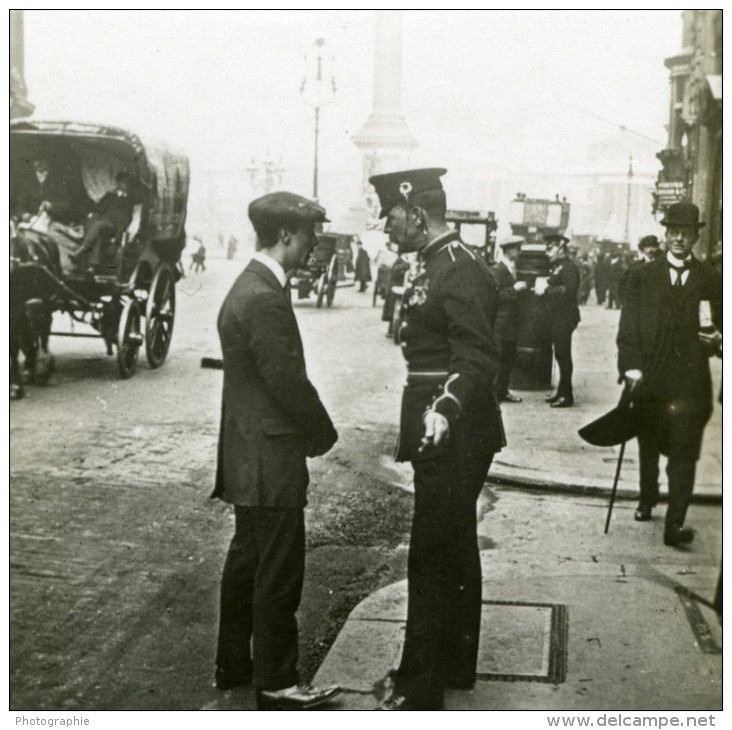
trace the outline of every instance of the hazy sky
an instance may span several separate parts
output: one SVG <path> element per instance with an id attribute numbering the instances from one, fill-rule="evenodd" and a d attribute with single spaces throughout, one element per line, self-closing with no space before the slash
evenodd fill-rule
<path id="1" fill-rule="evenodd" d="M 304 53 L 317 37 L 324 36 L 335 57 L 336 99 L 322 111 L 322 174 L 351 165 L 358 171 L 358 152 L 349 137 L 364 124 L 372 104 L 373 11 L 51 11 L 26 11 L 26 80 L 39 117 L 110 121 L 181 144 L 195 162 L 233 167 L 269 150 L 282 158 L 293 184 L 309 186 L 312 162 L 313 111 L 300 98 Z M 664 144 L 668 108 L 668 72 L 662 61 L 681 47 L 681 11 L 404 11 L 403 111 L 410 129 L 421 144 L 413 156 L 413 163 L 529 170 L 576 164 L 588 143 L 617 132 L 617 127 L 591 118 L 593 114 L 642 133 Z"/>

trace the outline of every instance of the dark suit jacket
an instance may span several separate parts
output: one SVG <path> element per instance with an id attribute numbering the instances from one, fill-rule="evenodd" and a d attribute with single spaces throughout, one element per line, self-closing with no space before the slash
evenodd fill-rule
<path id="1" fill-rule="evenodd" d="M 297 323 L 289 299 L 272 272 L 258 261 L 252 261 L 237 279 L 222 305 L 218 320 L 218 327 L 223 353 L 224 380 L 216 484 L 212 495 L 235 505 L 301 508 L 306 504 L 306 490 L 309 480 L 306 457 L 325 453 L 337 441 L 337 433 L 314 387 L 307 377 L 302 344 Z"/>
<path id="2" fill-rule="evenodd" d="M 501 262 L 492 266 L 491 271 L 498 285 L 499 290 L 498 299 L 498 309 L 495 322 L 494 331 L 496 339 L 500 341 L 517 341 L 519 336 L 519 315 L 518 298 L 519 294 L 513 287 L 516 280 L 511 273 L 505 263 Z"/>
<path id="3" fill-rule="evenodd" d="M 127 229 L 131 222 L 133 210 L 133 201 L 130 194 L 122 196 L 112 191 L 103 196 L 100 200 L 97 205 L 96 211 L 99 216 L 104 218 L 112 223 L 118 232 Z"/>
<path id="4" fill-rule="evenodd" d="M 36 176 L 33 172 L 24 180 L 20 187 L 20 192 L 14 204 L 14 214 L 19 215 L 26 213 L 36 215 L 42 202 L 46 201 L 56 206 L 69 204 L 71 199 L 70 188 L 68 184 L 62 180 L 51 170 L 42 184 Z"/>
<path id="5" fill-rule="evenodd" d="M 617 337 L 618 353 L 618 366 L 621 376 L 628 370 L 638 369 L 643 372 L 644 380 L 636 398 L 662 398 L 666 387 L 664 369 L 668 359 L 669 348 L 678 346 L 672 339 L 672 289 L 666 257 L 662 256 L 650 263 L 631 269 Z M 678 316 L 679 346 L 687 359 L 690 381 L 688 391 L 711 406 L 712 398 L 709 358 L 712 353 L 699 340 L 699 302 L 706 299 L 710 302 L 714 324 L 722 331 L 722 279 L 710 266 L 692 258 L 688 278 L 681 290 L 682 300 Z"/>
<path id="6" fill-rule="evenodd" d="M 548 286 L 545 292 L 549 321 L 552 328 L 576 327 L 580 320 L 580 315 L 578 303 L 578 293 L 580 277 L 579 267 L 574 262 L 567 258 L 560 261 L 554 268 L 548 280 Z"/>

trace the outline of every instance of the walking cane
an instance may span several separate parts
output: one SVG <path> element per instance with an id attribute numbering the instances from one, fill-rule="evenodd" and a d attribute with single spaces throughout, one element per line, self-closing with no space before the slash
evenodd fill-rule
<path id="1" fill-rule="evenodd" d="M 610 499 L 606 521 L 605 523 L 604 534 L 608 533 L 614 503 L 624 455 L 626 441 L 623 441 L 620 448 L 614 480 L 613 486 L 611 492 Z"/>

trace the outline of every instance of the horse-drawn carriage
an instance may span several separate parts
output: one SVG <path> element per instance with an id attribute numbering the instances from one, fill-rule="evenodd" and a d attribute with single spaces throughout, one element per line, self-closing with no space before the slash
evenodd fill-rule
<path id="1" fill-rule="evenodd" d="M 297 290 L 298 299 L 307 299 L 313 291 L 316 295 L 316 306 L 320 308 L 325 300 L 328 308 L 332 306 L 338 279 L 338 254 L 337 247 L 339 236 L 331 234 L 317 234 L 318 243 L 313 250 L 307 263 L 306 269 L 298 269 L 291 281 L 293 288 Z"/>
<path id="2" fill-rule="evenodd" d="M 103 338 L 109 356 L 116 352 L 120 377 L 127 378 L 135 372 L 140 348 L 144 346 L 149 365 L 155 369 L 163 364 L 169 349 L 175 318 L 175 285 L 180 276 L 179 260 L 185 244 L 185 225 L 189 178 L 188 159 L 178 150 L 141 140 L 136 134 L 114 127 L 64 122 L 17 120 L 10 124 L 11 214 L 16 213 L 11 223 L 11 378 L 22 391 L 18 376 L 18 349 L 26 353 L 26 368 L 33 372 L 36 351 L 46 351 L 49 335 Z M 105 240 L 104 255 L 97 267 L 77 271 L 70 263 L 82 245 L 100 200 L 111 191 L 121 174 L 130 180 L 131 223 Z M 55 178 L 54 199 L 43 203 L 40 210 L 23 211 L 20 203 L 35 183 L 33 166 L 43 159 L 46 175 Z M 67 313 L 72 322 L 89 326 L 62 332 L 50 332 L 53 312 Z"/>

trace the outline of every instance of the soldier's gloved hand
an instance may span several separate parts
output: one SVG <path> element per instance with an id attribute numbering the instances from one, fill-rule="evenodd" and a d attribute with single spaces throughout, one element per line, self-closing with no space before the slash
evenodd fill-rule
<path id="1" fill-rule="evenodd" d="M 527 288 L 527 283 L 524 281 L 516 281 L 513 286 L 514 290 L 519 291 L 525 291 Z"/>
<path id="2" fill-rule="evenodd" d="M 643 376 L 642 371 L 635 369 L 625 371 L 624 378 L 626 386 L 631 394 L 638 386 L 642 382 Z"/>
<path id="3" fill-rule="evenodd" d="M 422 447 L 429 445 L 438 446 L 449 439 L 449 424 L 446 417 L 435 411 L 429 411 L 424 415 L 425 430 L 425 434 L 422 440 Z"/>

